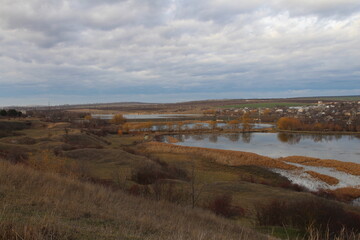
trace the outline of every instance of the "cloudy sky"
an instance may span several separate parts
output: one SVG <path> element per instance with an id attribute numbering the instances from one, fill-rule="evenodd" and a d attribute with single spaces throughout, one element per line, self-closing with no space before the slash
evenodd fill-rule
<path id="1" fill-rule="evenodd" d="M 201 99 L 245 98 L 339 95 L 360 95 L 360 0 L 258 0 L 246 1 L 222 0 L 0 0 L 0 105 L 16 105 L 108 102 L 123 101 L 171 102 Z"/>

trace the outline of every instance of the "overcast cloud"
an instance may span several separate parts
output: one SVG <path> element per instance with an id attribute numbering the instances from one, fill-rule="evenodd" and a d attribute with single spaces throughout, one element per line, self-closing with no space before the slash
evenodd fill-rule
<path id="1" fill-rule="evenodd" d="M 0 105 L 82 103 L 125 101 L 169 102 L 201 99 L 224 98 L 249 98 L 330 95 L 360 95 L 360 0 L 261 0 L 245 1 L 223 0 L 53 0 L 0 0 Z"/>

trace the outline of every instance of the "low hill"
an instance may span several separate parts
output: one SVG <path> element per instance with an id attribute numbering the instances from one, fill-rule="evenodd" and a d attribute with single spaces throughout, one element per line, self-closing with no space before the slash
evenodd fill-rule
<path id="1" fill-rule="evenodd" d="M 187 208 L 164 202 L 156 202 L 137 197 L 131 196 L 121 191 L 112 190 L 99 185 L 83 182 L 67 177 L 39 172 L 20 165 L 14 165 L 0 160 L 0 239 L 22 239 L 26 240 L 45 239 L 172 239 L 227 239 L 269 239 L 269 238 L 245 228 L 234 222 L 218 217 L 211 213 L 203 210 Z"/>

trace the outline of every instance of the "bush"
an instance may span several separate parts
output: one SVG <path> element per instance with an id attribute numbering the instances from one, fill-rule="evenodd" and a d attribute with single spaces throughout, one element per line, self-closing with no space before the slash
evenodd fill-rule
<path id="1" fill-rule="evenodd" d="M 27 161 L 28 157 L 28 154 L 24 152 L 18 150 L 12 149 L 11 150 L 5 151 L 0 151 L 0 157 L 1 157 L 10 162 L 13 164 L 23 163 Z"/>
<path id="2" fill-rule="evenodd" d="M 131 179 L 137 183 L 144 185 L 151 184 L 155 182 L 157 180 L 166 178 L 166 174 L 163 172 L 161 170 L 158 166 L 152 164 L 148 164 L 148 165 L 137 168 L 132 171 L 132 175 Z"/>
<path id="3" fill-rule="evenodd" d="M 182 169 L 176 168 L 178 167 L 169 166 L 166 164 L 161 165 L 159 164 L 152 163 L 137 168 L 132 171 L 132 175 L 131 179 L 137 183 L 139 184 L 146 185 L 155 183 L 157 180 L 164 179 L 180 179 L 187 180 L 188 176 L 186 171 Z"/>
<path id="4" fill-rule="evenodd" d="M 310 228 L 314 228 L 321 233 L 327 233 L 334 237 L 342 233 L 343 231 L 347 232 L 360 233 L 360 215 L 357 213 L 347 211 L 339 204 L 324 200 L 317 199 L 315 200 L 306 200 L 289 203 L 278 201 L 274 201 L 269 204 L 261 206 L 256 208 L 257 211 L 256 216 L 258 224 L 268 226 L 291 226 L 307 232 Z"/>
<path id="5" fill-rule="evenodd" d="M 152 189 L 154 194 L 155 200 L 164 200 L 178 204 L 188 202 L 189 196 L 189 192 L 180 184 L 176 184 L 176 182 L 169 180 L 158 180 L 160 181 L 156 181 L 152 186 Z"/>
<path id="6" fill-rule="evenodd" d="M 216 214 L 219 215 L 230 218 L 230 217 L 243 216 L 245 212 L 243 208 L 237 206 L 233 206 L 232 203 L 232 196 L 228 194 L 224 194 L 219 196 L 218 196 L 213 199 L 208 206 L 208 208 Z"/>

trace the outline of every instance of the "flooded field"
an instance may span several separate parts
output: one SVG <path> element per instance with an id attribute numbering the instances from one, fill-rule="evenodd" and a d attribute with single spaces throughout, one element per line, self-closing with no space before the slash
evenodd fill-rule
<path id="1" fill-rule="evenodd" d="M 360 164 L 360 135 L 355 135 L 300 134 L 286 133 L 263 133 L 257 132 L 255 133 L 237 133 L 215 134 L 185 134 L 171 135 L 177 140 L 176 145 L 185 146 L 206 148 L 230 150 L 257 153 L 257 154 L 274 158 L 293 156 L 303 156 L 324 159 L 331 159 Z M 360 175 L 352 175 L 342 171 L 339 171 L 333 168 L 309 166 L 286 162 L 301 168 L 297 170 L 272 169 L 276 172 L 286 177 L 294 183 L 305 187 L 310 190 L 329 189 L 334 189 L 347 187 L 360 188 Z M 332 185 L 313 177 L 309 172 L 315 172 L 323 175 L 330 176 L 338 180 L 338 183 Z"/>

